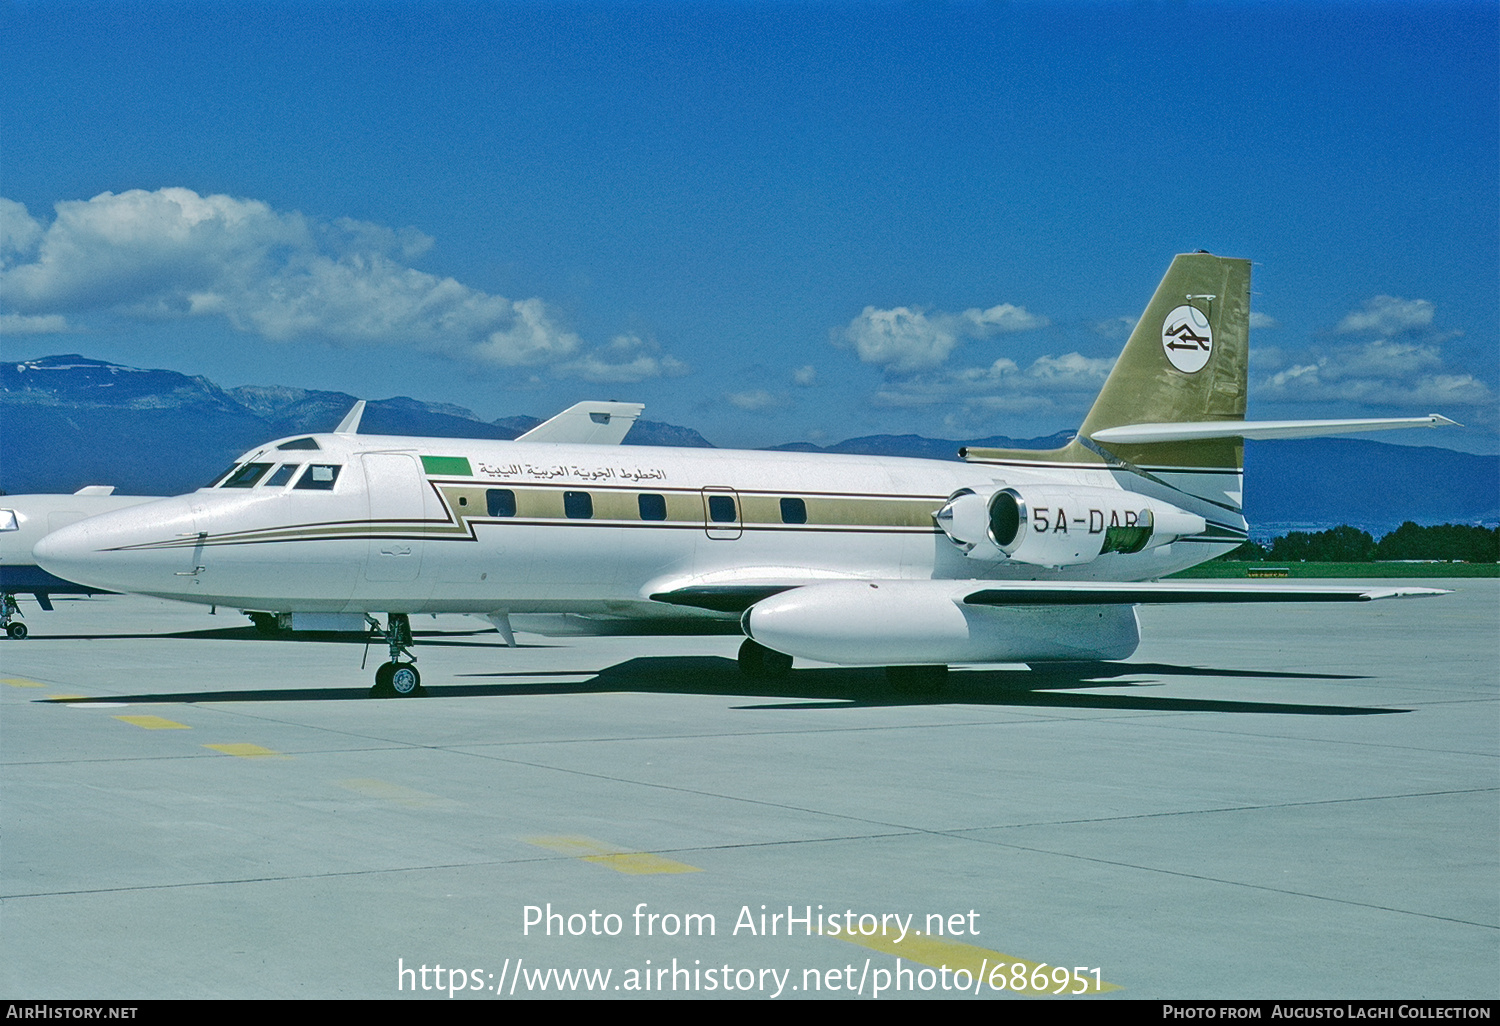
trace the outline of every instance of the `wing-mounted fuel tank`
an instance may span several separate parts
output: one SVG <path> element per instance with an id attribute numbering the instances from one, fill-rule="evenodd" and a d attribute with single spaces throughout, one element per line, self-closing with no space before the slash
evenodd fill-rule
<path id="1" fill-rule="evenodd" d="M 1040 566 L 1055 567 L 1088 563 L 1106 552 L 1137 553 L 1206 530 L 1205 519 L 1156 499 L 1120 489 L 1043 485 L 993 488 L 989 490 L 959 489 L 934 516 L 940 528 L 968 557 L 988 561 L 1007 559 Z"/>
<path id="2" fill-rule="evenodd" d="M 846 581 L 810 584 L 773 595 L 751 606 L 742 617 L 742 630 L 755 642 L 778 653 L 842 665 L 863 666 L 1124 659 L 1134 652 L 1140 639 L 1134 607 L 1129 604 L 1012 606 L 969 604 L 965 597 L 983 588 L 981 582 L 940 580 Z"/>

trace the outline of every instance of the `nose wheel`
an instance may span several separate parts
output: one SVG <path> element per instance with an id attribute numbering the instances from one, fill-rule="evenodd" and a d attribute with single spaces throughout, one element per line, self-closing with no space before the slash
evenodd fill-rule
<path id="1" fill-rule="evenodd" d="M 371 689 L 371 697 L 382 698 L 413 697 L 425 694 L 425 690 L 421 687 L 419 674 L 415 666 L 407 662 L 386 662 L 377 669 L 375 686 Z"/>
<path id="2" fill-rule="evenodd" d="M 27 637 L 29 632 L 27 626 L 12 618 L 21 616 L 18 605 L 15 600 L 14 596 L 9 593 L 2 593 L 0 597 L 0 625 L 4 630 L 6 635 L 13 640 L 21 640 Z"/>
<path id="3" fill-rule="evenodd" d="M 387 642 L 390 658 L 377 669 L 375 683 L 370 692 L 372 698 L 418 697 L 426 693 L 421 684 L 419 673 L 414 665 L 415 657 L 409 650 L 412 640 L 407 614 L 388 614 L 386 629 L 382 630 L 377 622 L 372 617 L 368 621 L 373 631 Z"/>

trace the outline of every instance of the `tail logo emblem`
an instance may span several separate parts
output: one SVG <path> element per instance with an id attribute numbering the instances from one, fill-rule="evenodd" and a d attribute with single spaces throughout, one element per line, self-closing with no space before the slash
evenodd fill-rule
<path id="1" fill-rule="evenodd" d="M 1204 313 L 1191 305 L 1183 305 L 1172 310 L 1163 323 L 1162 334 L 1162 344 L 1167 357 L 1175 368 L 1185 373 L 1194 373 L 1200 370 L 1207 364 L 1212 352 L 1212 329 Z"/>

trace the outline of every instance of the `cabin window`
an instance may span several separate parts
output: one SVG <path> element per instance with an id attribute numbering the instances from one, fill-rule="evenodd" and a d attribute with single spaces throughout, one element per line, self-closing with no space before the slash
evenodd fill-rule
<path id="1" fill-rule="evenodd" d="M 252 488 L 271 467 L 271 463 L 248 463 L 239 467 L 224 480 L 221 488 Z"/>
<path id="2" fill-rule="evenodd" d="M 564 491 L 564 509 L 566 517 L 572 519 L 590 519 L 593 515 L 593 505 L 590 493 L 574 491 Z"/>
<path id="3" fill-rule="evenodd" d="M 737 516 L 735 502 L 731 496 L 723 495 L 709 495 L 708 500 L 709 519 L 713 523 L 733 523 L 737 521 Z"/>
<path id="4" fill-rule="evenodd" d="M 278 450 L 319 450 L 320 448 L 315 439 L 309 437 L 305 437 L 281 443 L 277 447 Z"/>
<path id="5" fill-rule="evenodd" d="M 807 520 L 807 512 L 804 499 L 794 497 L 785 497 L 780 499 L 780 510 L 782 522 L 786 524 L 805 524 Z"/>
<path id="6" fill-rule="evenodd" d="M 341 467 L 337 465 L 309 465 L 295 486 L 293 490 L 332 490 L 337 479 Z"/>
<path id="7" fill-rule="evenodd" d="M 638 496 L 638 504 L 640 519 L 647 521 L 665 521 L 667 516 L 665 496 L 658 494 L 644 493 Z"/>
<path id="8" fill-rule="evenodd" d="M 517 506 L 515 492 L 509 489 L 487 489 L 486 494 L 488 516 L 494 517 L 511 517 L 517 514 Z"/>
<path id="9" fill-rule="evenodd" d="M 14 510 L 8 509 L 0 509 L 0 532 L 13 531 L 19 530 L 19 526 L 17 516 Z"/>
<path id="10" fill-rule="evenodd" d="M 288 483 L 299 468 L 301 464 L 282 464 L 265 482 L 266 487 L 284 486 Z"/>

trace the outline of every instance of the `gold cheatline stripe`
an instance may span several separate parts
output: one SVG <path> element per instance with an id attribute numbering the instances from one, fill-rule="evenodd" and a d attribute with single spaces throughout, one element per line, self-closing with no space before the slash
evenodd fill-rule
<path id="1" fill-rule="evenodd" d="M 636 875 L 702 872 L 700 868 L 674 861 L 651 853 L 626 851 L 618 847 L 586 837 L 585 836 L 542 836 L 522 838 L 527 843 L 558 852 L 626 874 Z"/>

